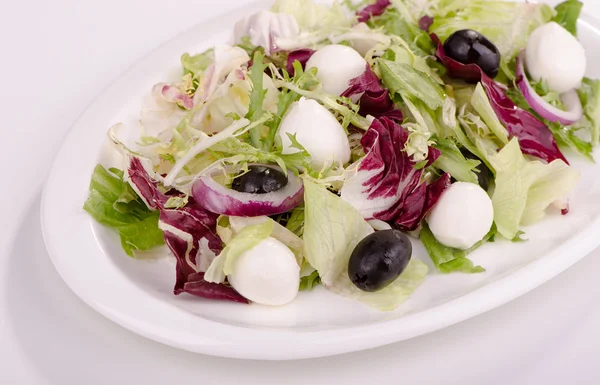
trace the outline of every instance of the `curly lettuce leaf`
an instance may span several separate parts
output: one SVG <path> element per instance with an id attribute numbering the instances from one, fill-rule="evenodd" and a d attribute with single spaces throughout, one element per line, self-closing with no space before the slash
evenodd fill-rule
<path id="1" fill-rule="evenodd" d="M 564 2 L 559 4 L 555 8 L 556 12 L 556 16 L 552 20 L 560 25 L 568 31 L 575 36 L 577 36 L 577 22 L 581 13 L 583 5 L 582 1 L 574 0 L 568 0 Z"/>
<path id="2" fill-rule="evenodd" d="M 190 74 L 196 79 L 213 63 L 214 59 L 214 53 L 212 49 L 200 54 L 193 55 L 193 56 L 188 53 L 184 53 L 181 57 L 181 64 L 184 71 L 184 75 Z"/>
<path id="3" fill-rule="evenodd" d="M 149 250 L 164 243 L 163 234 L 158 226 L 159 214 L 150 210 L 128 184 L 122 180 L 123 172 L 115 169 L 107 170 L 101 165 L 97 165 L 93 173 L 89 188 L 90 194 L 83 207 L 94 219 L 100 223 L 113 228 L 119 233 L 123 249 L 129 256 L 133 256 L 135 250 Z"/>
<path id="4" fill-rule="evenodd" d="M 374 18 L 369 21 L 369 25 L 375 28 L 381 28 L 388 34 L 398 36 L 407 43 L 412 51 L 423 56 L 428 55 L 434 47 L 426 32 L 419 27 L 418 20 L 412 14 L 407 5 L 403 0 L 396 0 L 392 2 L 392 8 L 379 17 Z"/>
<path id="5" fill-rule="evenodd" d="M 481 33 L 496 45 L 505 61 L 510 62 L 526 45 L 529 35 L 538 27 L 552 20 L 555 14 L 555 10 L 546 4 L 536 4 L 507 1 L 479 0 L 441 0 L 433 9 L 433 13 L 428 16 L 434 16 L 434 22 L 429 31 L 437 34 L 443 42 L 455 31 L 463 29 L 472 29 Z"/>
<path id="6" fill-rule="evenodd" d="M 308 32 L 328 30 L 334 30 L 337 28 L 350 28 L 356 19 L 349 16 L 339 2 L 334 2 L 331 6 L 320 4 L 312 0 L 277 0 L 270 10 L 275 13 L 285 13 L 294 16 L 302 32 Z"/>
<path id="7" fill-rule="evenodd" d="M 501 235 L 508 239 L 512 239 L 516 237 L 519 231 L 519 226 L 535 223 L 543 218 L 546 210 L 554 201 L 566 198 L 579 181 L 580 174 L 559 159 L 547 164 L 536 160 L 532 161 L 527 160 L 521 151 L 517 139 L 513 139 L 497 154 L 487 157 L 496 171 L 495 187 L 492 199 L 494 210 L 494 220 Z"/>
<path id="8" fill-rule="evenodd" d="M 471 260 L 467 258 L 468 254 L 486 242 L 490 241 L 495 234 L 496 230 L 494 226 L 486 236 L 469 250 L 461 250 L 448 247 L 440 243 L 434 236 L 426 222 L 423 222 L 423 226 L 420 233 L 420 238 L 424 245 L 432 261 L 439 272 L 444 273 L 462 272 L 470 274 L 484 272 L 484 268 L 480 266 L 475 266 Z"/>
<path id="9" fill-rule="evenodd" d="M 479 166 L 480 161 L 472 159 L 466 159 L 457 146 L 452 140 L 439 138 L 434 138 L 432 146 L 440 151 L 440 156 L 433 164 L 433 166 L 449 174 L 455 179 L 459 181 L 478 184 L 478 178 L 474 170 Z"/>
<path id="10" fill-rule="evenodd" d="M 589 123 L 592 144 L 595 146 L 600 143 L 600 80 L 595 80 L 584 77 L 581 88 L 578 91 L 584 110 L 585 116 Z"/>
<path id="11" fill-rule="evenodd" d="M 299 290 L 302 291 L 311 291 L 313 288 L 321 283 L 321 280 L 318 272 L 314 270 L 314 272 L 307 276 L 301 278 L 299 286 Z"/>
<path id="12" fill-rule="evenodd" d="M 384 310 L 393 310 L 411 294 L 420 284 L 424 279 L 427 272 L 427 266 L 422 262 L 413 258 L 400 277 L 390 285 L 380 291 L 371 293 L 361 291 L 353 285 L 348 276 L 348 262 L 352 252 L 360 240 L 373 232 L 372 228 L 354 208 L 336 195 L 327 190 L 326 186 L 321 185 L 305 177 L 304 181 L 305 195 L 305 226 L 304 230 L 305 256 L 308 261 L 317 271 L 325 287 L 334 292 Z"/>

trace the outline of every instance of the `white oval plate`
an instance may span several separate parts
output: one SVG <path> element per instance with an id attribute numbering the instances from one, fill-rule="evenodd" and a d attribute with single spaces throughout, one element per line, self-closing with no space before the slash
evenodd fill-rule
<path id="1" fill-rule="evenodd" d="M 571 154 L 572 164 L 582 172 L 582 180 L 571 200 L 571 213 L 563 217 L 555 213 L 536 226 L 526 229 L 530 241 L 525 243 L 498 242 L 486 245 L 473 254 L 473 260 L 487 269 L 486 273 L 473 275 L 455 274 L 450 275 L 430 274 L 423 285 L 395 312 L 381 312 L 318 288 L 312 292 L 302 292 L 292 304 L 279 308 L 208 301 L 185 295 L 173 296 L 174 262 L 168 257 L 152 262 L 129 259 L 121 249 L 116 233 L 94 223 L 81 207 L 87 196 L 91 173 L 97 162 L 111 162 L 102 152 L 107 128 L 120 121 L 135 124 L 143 97 L 155 83 L 177 76 L 180 70 L 178 59 L 183 52 L 198 52 L 228 39 L 234 21 L 252 11 L 266 7 L 265 1 L 238 10 L 231 14 L 200 24 L 151 53 L 105 90 L 80 118 L 66 139 L 55 161 L 43 195 L 42 224 L 46 244 L 55 267 L 66 283 L 83 301 L 108 318 L 128 329 L 153 340 L 186 350 L 213 355 L 241 358 L 281 360 L 325 356 L 371 348 L 403 340 L 437 330 L 477 315 L 503 304 L 529 291 L 563 271 L 592 251 L 600 241 L 600 168 Z M 580 24 L 581 40 L 587 48 L 590 63 L 600 62 L 600 23 L 585 16 Z M 431 265 L 422 246 L 415 241 L 414 255 Z"/>

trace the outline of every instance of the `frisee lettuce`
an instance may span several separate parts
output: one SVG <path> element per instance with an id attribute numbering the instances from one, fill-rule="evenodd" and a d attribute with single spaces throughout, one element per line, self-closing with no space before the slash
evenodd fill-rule
<path id="1" fill-rule="evenodd" d="M 529 35 L 538 27 L 552 20 L 555 14 L 555 10 L 546 4 L 534 4 L 497 0 L 440 0 L 430 16 L 434 17 L 434 22 L 429 31 L 438 35 L 441 41 L 445 41 L 454 31 L 465 29 L 472 29 L 481 33 L 496 45 L 505 61 L 510 62 L 526 45 Z"/>
<path id="2" fill-rule="evenodd" d="M 465 158 L 457 146 L 452 140 L 437 137 L 433 139 L 433 147 L 441 151 L 441 155 L 435 162 L 433 166 L 441 170 L 450 174 L 454 178 L 459 181 L 478 184 L 478 177 L 474 171 L 481 162 L 477 160 Z"/>
<path id="3" fill-rule="evenodd" d="M 202 53 L 191 56 L 189 53 L 184 53 L 181 57 L 181 64 L 184 71 L 184 75 L 191 74 L 194 79 L 198 79 L 201 74 L 213 63 L 214 59 L 214 53 L 212 48 Z"/>
<path id="4" fill-rule="evenodd" d="M 490 231 L 486 236 L 469 250 L 461 250 L 448 247 L 440 243 L 434 236 L 426 222 L 424 220 L 420 234 L 420 238 L 427 251 L 429 256 L 439 272 L 444 273 L 460 272 L 470 274 L 484 272 L 484 268 L 480 266 L 475 266 L 471 260 L 467 258 L 468 254 L 493 238 L 496 232 L 495 226 Z"/>
<path id="5" fill-rule="evenodd" d="M 254 122 L 262 117 L 264 111 L 263 106 L 267 91 L 263 87 L 263 80 L 264 72 L 268 65 L 263 62 L 264 56 L 260 51 L 255 51 L 253 58 L 253 63 L 249 71 L 249 75 L 252 85 L 252 91 L 250 95 L 250 102 L 248 112 L 246 117 L 250 122 Z M 252 145 L 258 148 L 262 148 L 262 136 L 261 138 L 262 125 L 258 125 L 250 131 L 250 137 Z"/>

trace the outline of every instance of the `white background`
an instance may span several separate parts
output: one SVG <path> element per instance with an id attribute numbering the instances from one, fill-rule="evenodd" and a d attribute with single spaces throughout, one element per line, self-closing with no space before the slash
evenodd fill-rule
<path id="1" fill-rule="evenodd" d="M 328 358 L 290 362 L 257 362 L 215 358 L 178 351 L 141 338 L 111 323 L 83 304 L 61 281 L 51 264 L 44 247 L 39 224 L 39 204 L 42 185 L 61 140 L 78 116 L 113 79 L 154 47 L 194 25 L 197 19 L 217 8 L 223 12 L 242 2 L 234 0 L 107 0 L 97 1 L 67 0 L 1 0 L 0 5 L 0 72 L 2 81 L 0 95 L 0 169 L 2 177 L 0 192 L 0 385 L 56 384 L 145 384 L 336 384 L 395 383 L 418 384 L 599 384 L 600 376 L 597 368 L 600 351 L 600 251 L 596 252 L 551 282 L 501 308 L 436 333 L 374 350 Z M 600 1 L 585 0 L 587 12 L 600 16 Z"/>

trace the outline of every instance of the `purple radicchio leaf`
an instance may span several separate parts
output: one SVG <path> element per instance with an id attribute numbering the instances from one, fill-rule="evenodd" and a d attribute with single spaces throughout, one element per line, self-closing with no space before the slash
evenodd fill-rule
<path id="1" fill-rule="evenodd" d="M 192 197 L 188 197 L 188 202 L 184 207 L 176 209 L 166 208 L 165 204 L 172 195 L 163 194 L 158 188 L 158 183 L 152 179 L 138 158 L 133 157 L 127 170 L 130 182 L 134 189 L 150 209 L 159 210 L 159 227 L 163 230 L 165 242 L 176 259 L 176 282 L 174 288 L 174 294 L 178 295 L 184 292 L 201 297 L 213 299 L 221 299 L 242 302 L 239 295 L 229 286 L 218 284 L 209 284 L 203 280 L 203 274 L 199 275 L 199 266 L 203 257 L 201 244 L 204 242 L 213 253 L 218 254 L 222 249 L 222 242 L 216 234 L 217 215 L 202 208 Z"/>
<path id="2" fill-rule="evenodd" d="M 377 118 L 382 117 L 386 117 L 401 122 L 403 118 L 402 112 L 396 108 L 392 100 L 389 95 L 389 91 L 383 88 L 377 76 L 367 63 L 365 72 L 361 75 L 349 81 L 349 86 L 341 96 L 350 98 L 354 96 L 360 95 L 359 102 L 359 113 L 364 116 L 371 115 Z"/>
<path id="3" fill-rule="evenodd" d="M 242 296 L 234 289 L 231 286 L 222 284 L 210 283 L 204 280 L 204 273 L 196 273 L 189 276 L 188 279 L 183 288 L 184 292 L 197 296 L 209 299 L 219 300 L 223 300 L 242 303 L 250 303 L 247 299 Z"/>
<path id="4" fill-rule="evenodd" d="M 357 12 L 357 16 L 358 22 L 366 22 L 373 17 L 382 15 L 391 4 L 390 0 L 377 0 L 376 3 L 367 6 Z"/>
<path id="5" fill-rule="evenodd" d="M 305 70 L 306 64 L 315 52 L 314 50 L 310 49 L 301 49 L 295 51 L 289 52 L 286 65 L 286 70 L 291 78 L 295 75 L 295 71 L 293 65 L 295 61 L 299 61 L 303 68 Z"/>
<path id="6" fill-rule="evenodd" d="M 347 178 L 341 193 L 341 197 L 352 205 L 367 219 L 378 219 L 391 222 L 400 229 L 411 231 L 417 228 L 426 214 L 436 202 L 441 194 L 450 183 L 450 176 L 446 174 L 433 184 L 429 185 L 421 182 L 423 168 L 417 169 L 416 162 L 412 161 L 404 149 L 409 133 L 399 124 L 388 118 L 381 118 L 373 121 L 369 129 L 362 138 L 361 143 L 367 155 L 357 164 L 356 171 Z M 430 148 L 426 166 L 432 164 L 440 155 L 438 150 Z"/>
<path id="7" fill-rule="evenodd" d="M 419 20 L 419 25 L 420 29 L 426 32 L 429 32 L 430 27 L 432 26 L 434 22 L 434 18 L 426 15 Z"/>
<path id="8" fill-rule="evenodd" d="M 506 128 L 510 137 L 518 138 L 522 153 L 539 158 L 549 163 L 555 160 L 560 159 L 569 164 L 567 160 L 559 149 L 554 137 L 548 127 L 529 112 L 515 105 L 513 101 L 504 93 L 504 87 L 489 77 L 475 64 L 463 64 L 449 57 L 445 53 L 442 43 L 435 34 L 430 34 L 431 39 L 437 46 L 436 56 L 446 68 L 449 76 L 455 78 L 460 78 L 469 82 L 481 82 L 485 90 L 491 105 L 500 121 Z"/>

